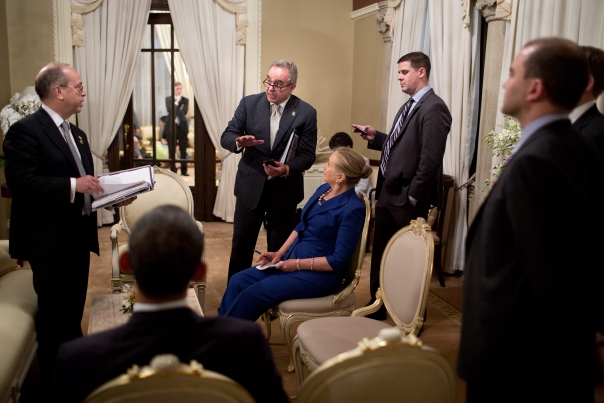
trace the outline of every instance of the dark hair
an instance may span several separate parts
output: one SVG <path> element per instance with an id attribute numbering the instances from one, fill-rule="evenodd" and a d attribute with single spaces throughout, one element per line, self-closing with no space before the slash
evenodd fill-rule
<path id="1" fill-rule="evenodd" d="M 431 64 L 430 60 L 428 56 L 422 52 L 412 52 L 402 56 L 397 63 L 400 63 L 405 61 L 409 61 L 412 67 L 416 70 L 423 67 L 426 72 L 426 77 L 428 80 L 430 75 L 431 69 Z"/>
<path id="2" fill-rule="evenodd" d="M 595 98 L 599 97 L 604 91 L 604 50 L 590 46 L 581 46 L 581 48 L 584 52 L 588 61 L 590 72 L 594 79 L 594 83 L 592 89 L 592 93 Z"/>
<path id="3" fill-rule="evenodd" d="M 344 132 L 337 132 L 330 138 L 329 143 L 329 148 L 333 150 L 335 148 L 344 147 L 348 147 L 352 148 L 353 146 L 353 141 L 350 135 Z"/>
<path id="4" fill-rule="evenodd" d="M 577 44 L 567 39 L 551 37 L 533 40 L 524 45 L 523 49 L 531 47 L 535 49 L 529 53 L 524 63 L 525 71 L 524 78 L 539 78 L 543 82 L 549 101 L 555 105 L 570 110 L 576 106 L 588 83 L 589 71 L 587 60 L 584 53 Z"/>
<path id="5" fill-rule="evenodd" d="M 288 80 L 288 84 L 298 83 L 297 82 L 298 75 L 298 71 L 297 67 L 294 62 L 286 60 L 281 59 L 274 62 L 270 65 L 269 70 L 273 67 L 278 67 L 288 69 L 290 75 Z"/>
<path id="6" fill-rule="evenodd" d="M 342 147 L 335 150 L 339 157 L 338 161 L 335 165 L 335 168 L 346 176 L 346 183 L 354 187 L 361 179 L 368 178 L 373 171 L 371 167 L 367 166 L 362 155 L 350 148 Z"/>
<path id="7" fill-rule="evenodd" d="M 203 251 L 203 235 L 191 216 L 183 209 L 174 205 L 163 205 L 155 208 L 141 217 L 134 226 L 130 235 L 129 244 L 130 263 L 133 269 L 138 286 L 143 293 L 151 297 L 161 298 L 179 294 L 186 289 L 188 283 L 193 276 L 200 262 Z"/>
<path id="8" fill-rule="evenodd" d="M 64 63 L 53 62 L 46 65 L 38 74 L 35 80 L 35 90 L 41 100 L 43 101 L 51 95 L 52 89 L 56 86 L 68 86 L 68 80 L 64 73 L 64 69 L 71 66 Z"/>

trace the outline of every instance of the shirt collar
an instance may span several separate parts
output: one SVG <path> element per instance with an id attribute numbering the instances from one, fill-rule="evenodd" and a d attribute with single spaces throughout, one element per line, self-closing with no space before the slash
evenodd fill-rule
<path id="1" fill-rule="evenodd" d="M 595 101 L 589 101 L 579 106 L 578 106 L 570 113 L 569 117 L 571 121 L 571 123 L 573 123 L 595 104 Z"/>
<path id="2" fill-rule="evenodd" d="M 287 103 L 291 97 L 287 97 L 289 98 L 287 99 L 283 102 L 279 104 L 281 107 L 281 111 L 283 111 Z M 274 103 L 270 103 L 271 106 L 275 104 Z"/>
<path id="3" fill-rule="evenodd" d="M 42 107 L 50 116 L 57 127 L 60 127 L 63 122 L 65 121 L 59 114 L 54 111 L 49 107 L 43 103 L 42 102 Z"/>
<path id="4" fill-rule="evenodd" d="M 144 303 L 138 302 L 134 304 L 133 311 L 136 312 L 152 312 L 165 310 L 177 308 L 188 308 L 188 306 L 185 298 L 181 299 L 159 303 Z"/>
<path id="5" fill-rule="evenodd" d="M 546 125 L 555 121 L 559 120 L 568 119 L 568 114 L 549 114 L 551 115 L 546 115 L 531 122 L 522 130 L 520 138 L 518 142 L 512 151 L 512 154 L 515 154 L 522 145 L 526 143 L 531 136 L 541 128 Z"/>
<path id="6" fill-rule="evenodd" d="M 409 112 L 414 108 L 421 99 L 431 88 L 430 86 L 426 86 L 424 87 L 418 91 L 411 97 L 414 101 L 409 110 Z"/>

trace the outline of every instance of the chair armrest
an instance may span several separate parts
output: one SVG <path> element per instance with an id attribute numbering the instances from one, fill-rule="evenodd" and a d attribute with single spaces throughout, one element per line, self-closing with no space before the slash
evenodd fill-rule
<path id="1" fill-rule="evenodd" d="M 345 300 L 348 295 L 355 289 L 359 282 L 359 279 L 360 275 L 356 275 L 354 279 L 341 291 L 335 295 L 333 297 L 332 301 L 333 305 L 336 305 L 340 303 Z"/>
<path id="2" fill-rule="evenodd" d="M 378 288 L 378 290 L 376 293 L 376 299 L 372 305 L 361 308 L 358 309 L 352 312 L 351 317 L 360 316 L 365 316 L 372 313 L 376 312 L 383 304 L 383 301 L 381 293 L 381 288 Z"/>

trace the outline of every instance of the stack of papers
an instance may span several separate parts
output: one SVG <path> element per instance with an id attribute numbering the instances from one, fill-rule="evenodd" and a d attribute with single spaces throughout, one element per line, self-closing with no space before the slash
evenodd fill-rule
<path id="1" fill-rule="evenodd" d="M 153 190 L 155 184 L 153 170 L 152 166 L 146 164 L 146 166 L 105 174 L 98 177 L 101 186 L 105 192 L 93 196 L 95 200 L 92 204 L 92 210 L 95 211 L 102 208 L 113 205 L 122 201 L 133 197 L 139 194 Z"/>

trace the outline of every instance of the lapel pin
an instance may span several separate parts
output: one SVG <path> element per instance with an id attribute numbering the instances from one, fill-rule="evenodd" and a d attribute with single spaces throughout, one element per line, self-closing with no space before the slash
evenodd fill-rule
<path id="1" fill-rule="evenodd" d="M 294 110 L 292 113 L 292 116 L 295 116 L 296 114 L 296 113 Z"/>
<path id="2" fill-rule="evenodd" d="M 78 135 L 79 140 L 80 144 L 84 144 L 82 137 Z"/>

